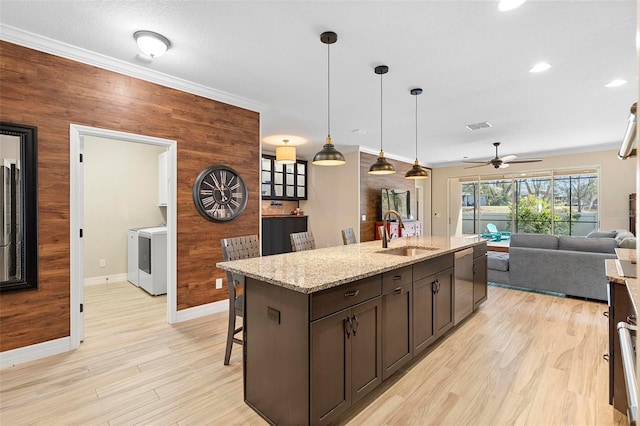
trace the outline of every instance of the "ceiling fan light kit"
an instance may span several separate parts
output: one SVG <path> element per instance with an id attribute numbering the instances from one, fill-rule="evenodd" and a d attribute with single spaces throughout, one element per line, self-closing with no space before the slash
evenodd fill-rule
<path id="1" fill-rule="evenodd" d="M 330 45 L 337 41 L 337 33 L 328 31 L 321 34 L 320 38 L 321 42 L 327 45 L 327 90 L 327 118 L 328 116 L 327 122 L 328 134 L 322 150 L 316 153 L 311 164 L 323 166 L 331 166 L 342 165 L 346 163 L 346 161 L 343 154 L 336 149 L 332 142 L 330 134 L 330 51 Z"/>
<path id="2" fill-rule="evenodd" d="M 499 157 L 498 152 L 498 148 L 501 142 L 494 142 L 493 144 L 495 148 L 495 157 L 489 160 L 485 161 L 479 161 L 463 160 L 462 163 L 466 163 L 477 164 L 474 166 L 465 167 L 465 169 L 472 168 L 480 167 L 490 165 L 497 169 L 500 168 L 507 168 L 511 164 L 515 164 L 528 163 L 539 162 L 543 159 L 524 159 L 518 160 L 516 155 L 508 155 L 503 157 Z"/>
<path id="3" fill-rule="evenodd" d="M 374 70 L 376 74 L 380 75 L 380 100 L 381 98 L 380 107 L 380 153 L 375 163 L 371 165 L 368 173 L 375 175 L 381 175 L 392 174 L 396 172 L 394 166 L 385 159 L 382 143 L 383 139 L 382 132 L 382 109 L 383 105 L 382 98 L 382 76 L 388 72 L 389 68 L 385 65 L 380 65 L 376 67 L 375 66 Z"/>
<path id="4" fill-rule="evenodd" d="M 418 111 L 417 96 L 422 94 L 423 90 L 420 88 L 415 88 L 410 90 L 410 94 L 414 96 L 416 100 L 415 113 L 415 136 L 416 134 L 415 141 L 416 158 L 413 166 L 405 175 L 405 179 L 425 179 L 429 177 L 427 171 L 419 164 L 418 157 Z"/>

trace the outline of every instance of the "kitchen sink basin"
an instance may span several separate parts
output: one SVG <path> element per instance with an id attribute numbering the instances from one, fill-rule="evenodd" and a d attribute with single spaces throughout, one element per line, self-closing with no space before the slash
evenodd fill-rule
<path id="1" fill-rule="evenodd" d="M 414 256 L 428 253 L 439 249 L 436 247 L 414 246 L 402 246 L 400 247 L 390 248 L 379 251 L 376 252 L 382 254 L 387 254 L 405 256 Z"/>

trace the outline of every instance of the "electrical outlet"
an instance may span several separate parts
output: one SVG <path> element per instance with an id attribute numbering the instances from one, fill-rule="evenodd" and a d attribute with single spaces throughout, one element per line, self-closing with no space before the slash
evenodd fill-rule
<path id="1" fill-rule="evenodd" d="M 217 278 L 216 281 L 216 285 L 215 283 L 216 289 L 221 289 L 222 287 L 222 278 Z"/>
<path id="2" fill-rule="evenodd" d="M 102 268 L 106 267 L 106 259 L 100 259 L 99 262 L 99 267 Z"/>
<path id="3" fill-rule="evenodd" d="M 361 219 L 364 223 L 366 220 L 366 214 L 363 214 L 361 218 Z"/>

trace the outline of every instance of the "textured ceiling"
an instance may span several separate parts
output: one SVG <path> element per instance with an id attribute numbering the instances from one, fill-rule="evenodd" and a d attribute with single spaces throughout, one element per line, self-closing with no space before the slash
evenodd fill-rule
<path id="1" fill-rule="evenodd" d="M 423 164 L 438 166 L 458 162 L 464 158 L 487 159 L 493 156 L 493 141 L 502 141 L 501 154 L 516 154 L 522 157 L 617 147 L 623 135 L 630 106 L 638 97 L 638 58 L 636 48 L 636 1 L 529 1 L 512 12 L 498 12 L 496 1 L 205 1 L 196 2 L 174 1 L 0 1 L 1 36 L 21 30 L 65 44 L 65 52 L 78 48 L 79 58 L 87 51 L 105 55 L 104 61 L 114 60 L 114 69 L 126 65 L 128 72 L 169 76 L 229 95 L 229 99 L 249 100 L 262 112 L 262 136 L 296 135 L 309 141 L 298 147 L 300 155 L 309 157 L 321 148 L 327 133 L 327 48 L 318 38 L 324 30 L 338 33 L 338 42 L 331 46 L 331 134 L 338 149 L 348 151 L 359 145 L 374 153 L 380 148 L 380 77 L 373 72 L 375 65 L 387 64 L 391 71 L 383 77 L 382 143 L 387 156 L 412 161 L 415 156 L 415 99 L 408 91 L 419 86 L 425 91 L 418 98 L 418 157 Z M 162 57 L 150 63 L 139 61 L 133 32 L 143 29 L 159 32 L 171 40 L 172 48 Z M 531 74 L 527 69 L 543 60 L 554 65 L 547 73 Z M 471 132 L 464 125 L 488 120 L 492 127 Z M 629 81 L 627 85 L 611 89 L 603 86 L 616 77 Z"/>

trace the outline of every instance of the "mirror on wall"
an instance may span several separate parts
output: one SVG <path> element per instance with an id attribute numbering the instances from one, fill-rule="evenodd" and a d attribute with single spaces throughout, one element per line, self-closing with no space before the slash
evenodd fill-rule
<path id="1" fill-rule="evenodd" d="M 0 127 L 0 267 L 0 292 L 37 288 L 37 146 L 37 127 L 1 122 Z"/>

